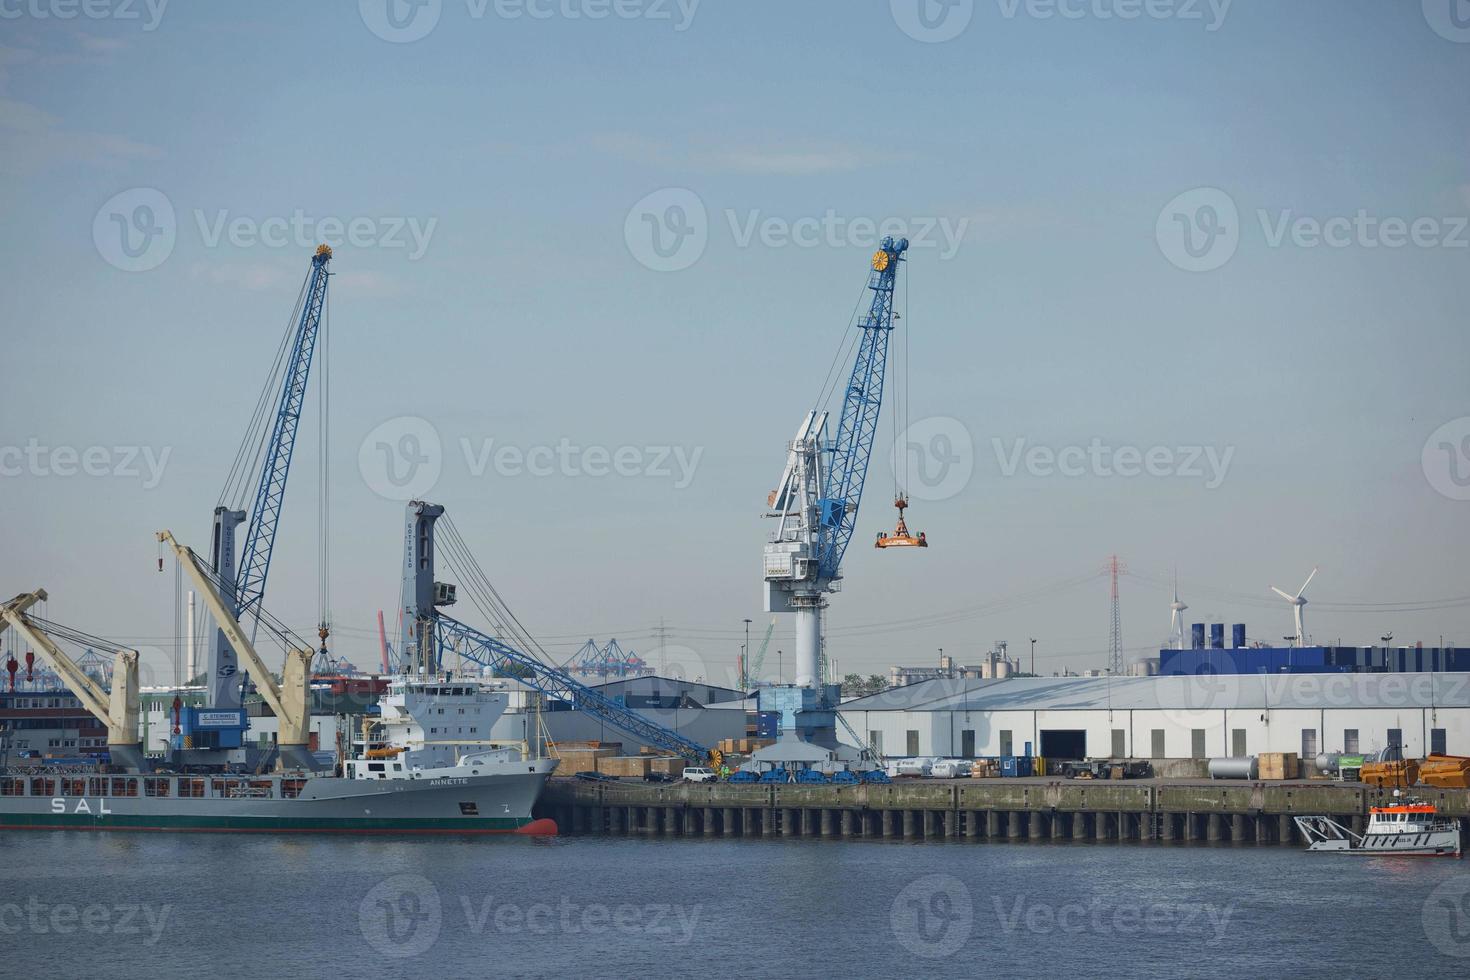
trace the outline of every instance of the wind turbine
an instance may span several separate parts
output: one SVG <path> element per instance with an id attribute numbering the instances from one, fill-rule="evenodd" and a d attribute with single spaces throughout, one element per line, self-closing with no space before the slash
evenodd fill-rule
<path id="1" fill-rule="evenodd" d="M 1183 613 L 1189 607 L 1179 599 L 1177 587 L 1177 570 L 1175 577 L 1174 599 L 1170 606 L 1171 611 L 1171 623 L 1170 628 L 1175 648 L 1179 650 L 1185 649 L 1185 629 Z"/>
<path id="2" fill-rule="evenodd" d="M 1303 607 L 1307 604 L 1307 600 L 1302 596 L 1305 590 L 1318 570 L 1315 566 L 1295 596 L 1273 586 L 1271 590 L 1292 604 L 1295 624 L 1295 646 L 1300 649 L 1304 644 Z"/>

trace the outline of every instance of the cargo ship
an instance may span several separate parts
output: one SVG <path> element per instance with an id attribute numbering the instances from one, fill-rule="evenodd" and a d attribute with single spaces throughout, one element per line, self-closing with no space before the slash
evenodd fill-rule
<path id="1" fill-rule="evenodd" d="M 107 767 L 15 766 L 0 770 L 0 829 L 52 828 L 101 830 L 372 833 L 555 834 L 553 821 L 532 819 L 532 809 L 556 763 L 515 746 L 495 746 L 485 737 L 508 703 L 506 693 L 445 675 L 394 678 L 381 704 L 381 717 L 366 723 L 352 755 L 325 772 L 289 768 L 267 774 L 226 769 L 204 772 L 195 767 Z"/>
<path id="2" fill-rule="evenodd" d="M 1367 827 L 1361 836 L 1326 816 L 1297 816 L 1295 821 L 1305 840 L 1309 842 L 1308 851 L 1380 856 L 1428 856 L 1461 857 L 1462 845 L 1459 822 L 1439 817 L 1435 805 L 1416 798 L 1404 796 L 1396 789 L 1392 805 L 1371 807 Z"/>

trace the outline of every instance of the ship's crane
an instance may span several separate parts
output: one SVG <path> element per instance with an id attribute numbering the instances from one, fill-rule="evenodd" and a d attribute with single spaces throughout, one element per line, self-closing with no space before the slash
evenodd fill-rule
<path id="1" fill-rule="evenodd" d="M 660 724 L 595 689 L 577 682 L 570 673 L 529 652 L 538 646 L 505 605 L 450 522 L 445 539 L 446 555 L 459 572 L 467 597 L 489 619 L 513 640 L 488 634 L 441 613 L 438 607 L 458 602 L 458 588 L 453 584 L 435 581 L 437 549 L 435 527 L 444 514 L 443 506 L 414 500 L 407 505 L 405 541 L 400 672 L 422 676 L 440 674 L 446 652 L 490 669 L 494 674 L 515 679 L 552 700 L 562 702 L 634 737 L 639 745 L 656 746 L 700 764 L 711 758 L 709 750 L 692 740 Z"/>
<path id="2" fill-rule="evenodd" d="M 305 646 L 287 649 L 280 682 L 276 681 L 228 604 L 222 581 L 209 573 L 193 550 L 177 542 L 167 529 L 157 533 L 158 541 L 169 547 L 205 602 L 234 652 L 245 659 L 248 671 L 261 697 L 276 716 L 279 728 L 277 738 L 279 764 L 282 769 L 317 769 L 309 748 L 309 674 L 313 651 Z M 211 720 L 194 715 L 186 723 L 190 731 L 204 734 Z"/>
<path id="3" fill-rule="evenodd" d="M 313 358 L 325 308 L 332 249 L 323 243 L 313 255 L 299 302 L 299 315 L 279 354 L 273 380 L 278 370 L 282 379 L 269 436 L 262 446 L 253 436 L 265 433 L 259 425 L 269 418 L 269 381 L 232 469 L 231 482 L 248 480 L 257 458 L 261 464 L 237 573 L 235 543 L 237 526 L 246 521 L 246 511 L 229 508 L 223 501 L 215 508 L 210 558 L 215 578 L 221 583 L 225 610 L 240 623 L 260 613 Z M 241 703 L 241 678 L 235 649 L 217 617 L 207 654 L 207 705 L 213 710 L 239 710 Z"/>
<path id="4" fill-rule="evenodd" d="M 116 646 L 25 614 L 31 607 L 47 598 L 45 590 L 37 589 L 0 605 L 0 618 L 46 659 L 64 680 L 67 689 L 107 728 L 109 756 L 113 764 L 143 771 L 147 765 L 138 734 L 139 710 L 139 655 L 137 651 Z M 110 691 L 95 677 L 65 654 L 53 638 L 53 634 L 77 641 L 107 645 L 115 651 Z"/>
<path id="5" fill-rule="evenodd" d="M 867 314 L 859 320 L 858 348 L 845 391 L 835 440 L 827 440 L 827 412 L 818 408 L 807 413 L 788 447 L 787 463 L 778 487 L 769 495 L 767 516 L 777 519 L 777 528 L 764 551 L 765 609 L 774 613 L 795 613 L 796 686 L 815 689 L 820 683 L 821 616 L 829 594 L 840 588 L 842 558 L 853 534 L 880 415 L 890 338 L 894 327 L 894 296 L 897 274 L 909 241 L 885 237 L 872 257 L 867 287 L 872 292 Z"/>

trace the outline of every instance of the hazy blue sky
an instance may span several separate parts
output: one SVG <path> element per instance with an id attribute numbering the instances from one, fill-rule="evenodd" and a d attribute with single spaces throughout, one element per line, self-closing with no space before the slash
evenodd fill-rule
<path id="1" fill-rule="evenodd" d="M 1470 496 L 1470 275 L 1470 11 L 1449 2 L 1032 2 L 735 2 L 651 0 L 403 3 L 98 4 L 79 16 L 62 0 L 0 3 L 0 158 L 5 356 L 0 371 L 0 591 L 52 590 L 51 618 L 165 649 L 174 624 L 174 573 L 156 573 L 153 531 L 166 526 L 203 551 L 212 510 L 318 238 L 337 242 L 330 311 L 335 515 L 333 606 L 343 653 L 375 662 L 374 613 L 396 604 L 402 513 L 378 443 L 432 457 L 413 488 L 446 505 L 519 617 L 557 653 L 610 635 L 648 655 L 664 619 L 678 667 L 726 680 L 746 616 L 762 630 L 759 514 L 800 416 L 816 397 L 863 284 L 874 226 L 892 218 L 916 240 L 908 265 L 909 401 L 920 453 L 909 523 L 933 541 L 927 552 L 875 552 L 867 542 L 893 518 L 886 418 L 828 643 L 841 669 L 870 671 L 1038 636 L 1042 670 L 1103 665 L 1109 619 L 1105 556 L 1124 558 L 1122 623 L 1131 658 L 1166 638 L 1171 568 L 1193 619 L 1245 620 L 1260 640 L 1290 632 L 1290 610 L 1268 587 L 1296 588 L 1316 564 L 1307 629 L 1319 640 L 1470 640 L 1470 606 L 1390 612 L 1363 606 L 1469 596 Z M 316 624 L 316 408 L 304 425 L 267 604 L 304 633 Z M 556 447 L 624 452 L 620 476 Z"/>

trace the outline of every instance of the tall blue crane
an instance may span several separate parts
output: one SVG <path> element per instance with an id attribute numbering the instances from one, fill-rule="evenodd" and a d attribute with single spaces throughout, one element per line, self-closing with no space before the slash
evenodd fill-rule
<path id="1" fill-rule="evenodd" d="M 244 552 L 237 570 L 235 559 L 236 527 L 246 520 L 246 512 L 221 506 L 215 508 L 210 557 L 225 601 L 238 621 L 259 610 L 262 603 L 313 358 L 325 304 L 332 248 L 322 243 L 312 257 L 300 303 L 300 312 L 288 345 L 282 348 L 286 356 L 271 431 L 260 456 L 260 470 L 245 536 Z M 236 653 L 218 627 L 212 635 L 207 662 L 208 705 L 217 709 L 239 709 L 241 701 L 241 679 Z M 258 456 L 248 434 L 235 468 L 247 466 Z"/>
<path id="2" fill-rule="evenodd" d="M 893 301 L 898 268 L 909 245 L 908 240 L 885 237 L 871 259 L 867 288 L 872 292 L 867 313 L 860 318 L 857 352 L 843 396 L 842 410 L 835 440 L 827 440 L 827 411 L 818 408 L 807 413 L 789 445 L 786 467 L 777 489 L 769 495 L 767 516 L 778 519 L 777 529 L 763 551 L 767 612 L 796 614 L 796 685 L 813 689 L 821 683 L 820 660 L 821 612 L 841 577 L 841 561 L 853 534 L 881 409 L 886 367 L 894 317 Z"/>

